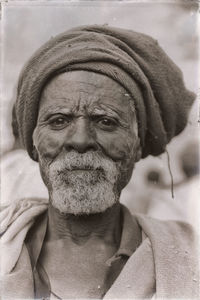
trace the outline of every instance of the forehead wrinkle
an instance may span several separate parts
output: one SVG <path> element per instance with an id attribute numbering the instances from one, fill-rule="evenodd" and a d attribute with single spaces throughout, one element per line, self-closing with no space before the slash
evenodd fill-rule
<path id="1" fill-rule="evenodd" d="M 61 109 L 68 108 L 68 111 L 74 112 L 86 110 L 90 113 L 94 111 L 94 106 L 97 112 L 97 106 L 101 108 L 102 112 L 98 111 L 98 114 L 104 113 L 121 117 L 126 120 L 130 118 L 130 111 L 129 109 L 131 105 L 126 102 L 130 102 L 129 95 L 123 87 L 118 86 L 114 88 L 110 88 L 105 84 L 105 89 L 103 88 L 104 84 L 99 84 L 89 82 L 79 81 L 81 86 L 77 86 L 77 81 L 75 82 L 71 81 L 73 88 L 68 85 L 69 80 L 64 86 L 64 81 L 62 81 L 62 84 L 59 84 L 60 88 L 55 88 L 57 82 L 51 82 L 54 84 L 48 86 L 43 90 L 42 99 L 44 99 L 44 105 L 46 99 L 49 104 L 44 106 L 48 107 L 43 109 L 42 104 L 40 109 L 42 109 L 40 113 L 45 114 L 58 111 Z M 125 105 L 115 105 L 115 100 L 119 98 L 119 97 L 123 97 L 121 99 Z M 91 89 L 86 87 L 91 86 L 99 88 L 97 93 Z M 55 98 L 58 103 L 54 102 L 51 107 L 50 100 L 54 100 Z M 126 105 L 127 109 L 123 109 Z M 67 105 L 69 100 L 69 106 Z M 107 102 L 114 102 L 110 103 Z"/>
<path id="2" fill-rule="evenodd" d="M 121 108 L 121 106 L 117 106 L 117 107 L 114 105 L 110 104 L 106 103 L 108 104 L 101 103 L 101 105 L 100 106 L 106 111 L 112 114 L 114 114 L 120 117 L 123 116 L 126 120 L 127 118 L 127 114 L 130 114 L 130 112 L 128 108 L 127 111 L 123 111 Z"/>
<path id="3" fill-rule="evenodd" d="M 75 82 L 71 81 L 63 82 L 62 84 L 58 81 L 54 82 L 52 81 L 49 85 L 45 87 L 43 91 L 42 96 L 46 98 L 47 97 L 52 96 L 60 98 L 62 96 L 64 99 L 68 93 L 78 93 L 82 92 L 87 93 L 93 93 L 94 88 L 95 90 L 100 88 L 103 86 L 99 86 L 94 83 L 80 82 Z M 91 88 L 92 86 L 92 90 Z"/>
<path id="4" fill-rule="evenodd" d="M 92 82 L 77 80 L 78 81 L 68 80 L 63 80 L 58 77 L 59 78 L 55 78 L 51 81 L 44 87 L 43 92 L 42 94 L 45 95 L 50 92 L 56 95 L 58 91 L 58 93 L 65 92 L 77 91 L 77 87 L 79 91 L 83 91 L 86 92 L 89 87 L 89 93 L 90 91 L 90 87 L 100 90 L 102 90 L 102 93 L 105 94 L 107 90 L 108 91 L 112 90 L 112 96 L 114 93 L 114 97 L 119 94 L 119 92 L 123 95 L 128 95 L 127 91 L 121 86 L 115 82 L 110 83 L 109 85 L 107 81 L 103 82 Z"/>
<path id="5" fill-rule="evenodd" d="M 104 104 L 104 108 L 97 108 L 99 107 L 90 108 L 88 109 L 88 113 L 90 114 L 94 114 L 98 116 L 99 115 L 104 115 L 117 116 L 119 117 L 119 114 L 115 111 L 111 109 L 110 110 L 108 106 L 107 108 Z"/>
<path id="6" fill-rule="evenodd" d="M 98 84 L 98 82 L 94 83 L 82 81 L 76 81 L 76 82 L 68 80 L 70 81 L 67 81 L 71 83 L 71 85 L 72 87 L 74 82 L 76 87 L 77 83 L 82 85 L 86 85 L 91 86 L 97 88 L 101 88 L 102 86 L 102 84 Z"/>
<path id="7" fill-rule="evenodd" d="M 65 107 L 62 105 L 56 105 L 58 106 L 53 105 L 48 105 L 50 106 L 46 107 L 47 106 L 39 108 L 39 115 L 45 115 L 53 113 L 59 113 L 61 110 L 65 112 L 65 113 L 69 113 L 71 112 L 70 108 Z"/>
<path id="8" fill-rule="evenodd" d="M 115 107 L 114 105 L 106 103 L 98 103 L 95 101 L 99 100 L 98 97 L 92 96 L 92 95 L 87 99 L 82 100 L 82 98 L 80 94 L 79 93 L 79 97 L 75 99 L 78 100 L 78 103 L 72 99 L 60 98 L 57 100 L 69 100 L 69 102 L 70 107 L 66 107 L 67 102 L 65 101 L 63 103 L 59 103 L 55 105 L 55 103 L 54 103 L 44 107 L 40 106 L 39 111 L 40 114 L 45 114 L 54 112 L 58 112 L 61 110 L 63 110 L 67 112 L 71 112 L 76 111 L 80 109 L 86 109 L 89 113 L 102 114 L 108 113 L 112 115 L 118 115 L 116 116 L 124 115 L 127 119 L 127 113 L 129 113 L 129 109 L 125 112 L 118 107 Z M 86 101 L 92 99 L 90 98 L 94 99 L 95 102 L 89 103 Z M 70 100 L 73 100 L 73 102 L 71 101 Z"/>

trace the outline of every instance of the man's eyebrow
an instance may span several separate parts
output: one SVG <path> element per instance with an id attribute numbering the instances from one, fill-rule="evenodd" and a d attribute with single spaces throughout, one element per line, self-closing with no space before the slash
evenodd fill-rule
<path id="1" fill-rule="evenodd" d="M 124 113 L 120 111 L 121 115 L 116 111 L 110 108 L 106 107 L 106 109 L 104 109 L 94 108 L 93 110 L 89 111 L 89 115 L 94 116 L 94 117 L 97 116 L 97 117 L 100 116 L 107 116 L 114 117 L 118 119 L 119 123 L 121 123 L 122 126 L 127 127 L 128 125 L 127 118 L 123 118 L 121 117 L 126 115 Z"/>
<path id="2" fill-rule="evenodd" d="M 64 107 L 59 105 L 55 107 L 54 105 L 50 106 L 52 105 L 49 106 L 44 108 L 41 108 L 39 113 L 39 117 L 41 117 L 53 114 L 62 113 L 72 113 L 72 110 L 69 108 Z"/>
<path id="3" fill-rule="evenodd" d="M 106 106 L 105 108 L 101 107 L 102 108 L 98 108 L 96 107 L 89 110 L 89 114 L 94 115 L 106 115 L 118 118 L 126 117 L 126 114 L 122 111 L 118 111 L 117 107 L 116 110 L 114 107 L 110 107 Z"/>
<path id="4" fill-rule="evenodd" d="M 109 112 L 105 109 L 93 108 L 94 109 L 89 109 L 89 114 L 96 115 L 96 116 L 101 115 L 99 116 L 107 114 Z"/>

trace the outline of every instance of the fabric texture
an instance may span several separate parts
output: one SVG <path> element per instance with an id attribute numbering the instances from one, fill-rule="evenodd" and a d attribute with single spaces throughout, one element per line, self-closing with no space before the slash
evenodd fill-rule
<path id="1" fill-rule="evenodd" d="M 1 261 L 1 271 L 3 274 L 7 274 L 11 272 L 17 262 L 23 247 L 23 243 L 27 233 L 31 226 L 34 222 L 35 217 L 36 217 L 47 209 L 48 200 L 36 198 L 34 199 L 29 199 L 23 199 L 16 201 L 12 202 L 9 206 L 5 207 L 0 214 L 0 224 L 1 246 L 1 255 L 3 258 Z M 9 252 L 9 256 L 7 255 Z"/>
<path id="2" fill-rule="evenodd" d="M 197 251 L 196 247 L 197 243 L 193 232 L 190 226 L 182 222 L 166 221 L 161 221 L 149 218 L 143 215 L 135 215 L 136 219 L 143 232 L 145 237 L 140 245 L 130 257 L 118 277 L 105 295 L 103 299 L 120 299 L 124 298 L 135 299 L 140 298 L 144 299 L 152 296 L 152 292 L 156 289 L 156 298 L 178 298 L 199 299 L 199 268 Z M 12 257 L 12 252 L 3 252 L 7 257 L 7 262 L 11 258 L 13 267 L 5 267 L 2 273 L 2 296 L 6 298 L 6 293 L 10 298 L 13 294 L 17 298 L 34 298 L 34 283 L 32 269 L 29 255 L 23 239 L 21 239 L 21 250 L 18 254 L 18 256 Z M 9 218 L 4 217 L 4 229 L 8 228 L 4 235 L 3 243 L 5 247 L 22 232 L 25 227 L 27 222 L 33 221 L 36 216 L 30 213 L 28 218 L 23 216 L 24 213 L 30 211 L 29 207 L 17 217 L 24 224 L 24 228 L 18 227 L 18 233 L 14 230 L 16 219 L 17 210 L 11 209 L 11 213 L 9 213 Z M 47 208 L 47 202 L 40 200 L 41 205 Z M 8 230 L 12 227 L 12 235 Z M 39 206 L 37 200 L 35 206 Z M 12 218 L 13 223 L 9 222 Z M 13 243 L 13 247 L 17 246 Z M 23 231 L 24 240 L 25 235 Z"/>
<path id="3" fill-rule="evenodd" d="M 45 84 L 55 75 L 64 72 L 76 70 L 82 70 L 96 72 L 107 76 L 116 81 L 125 88 L 132 98 L 135 106 L 142 149 L 142 157 L 149 155 L 158 155 L 165 151 L 166 144 L 175 136 L 181 132 L 186 124 L 188 112 L 194 100 L 195 96 L 192 92 L 188 91 L 185 87 L 181 72 L 178 68 L 158 45 L 157 41 L 146 35 L 129 30 L 105 26 L 94 25 L 78 27 L 60 34 L 52 38 L 37 51 L 33 55 L 27 63 L 21 73 L 19 81 L 17 99 L 15 105 L 18 129 L 20 138 L 23 145 L 28 151 L 29 155 L 33 158 L 32 149 L 32 134 L 37 122 L 38 107 L 42 90 Z"/>

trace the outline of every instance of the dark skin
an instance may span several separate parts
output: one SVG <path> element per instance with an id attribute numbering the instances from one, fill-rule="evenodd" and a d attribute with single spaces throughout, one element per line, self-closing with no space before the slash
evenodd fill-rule
<path id="1" fill-rule="evenodd" d="M 77 71 L 59 75 L 55 78 L 45 87 L 41 96 L 37 125 L 34 132 L 33 138 L 39 160 L 40 166 L 44 163 L 48 166 L 61 154 L 73 150 L 82 153 L 89 151 L 99 151 L 113 160 L 120 163 L 120 169 L 121 177 L 118 183 L 119 191 L 129 182 L 135 162 L 140 159 L 141 154 L 135 113 L 131 110 L 129 97 L 127 93 L 118 83 L 103 75 L 84 71 Z M 106 265 L 106 261 L 115 254 L 119 246 L 121 236 L 120 219 L 120 205 L 117 203 L 105 211 L 97 214 L 76 216 L 72 214 L 62 214 L 51 205 L 49 207 L 49 222 L 47 235 L 43 253 L 44 266 L 48 271 L 53 290 L 57 292 L 59 296 L 65 298 L 70 297 L 101 298 L 107 289 L 105 282 L 109 269 Z M 41 167 L 41 172 L 44 181 L 48 188 L 48 179 Z M 66 279 L 65 286 L 58 278 L 64 273 Z M 88 280 L 87 274 L 90 274 L 90 280 Z"/>

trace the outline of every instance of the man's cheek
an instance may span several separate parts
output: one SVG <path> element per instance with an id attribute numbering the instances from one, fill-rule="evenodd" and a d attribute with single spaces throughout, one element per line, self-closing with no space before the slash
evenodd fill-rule
<path id="1" fill-rule="evenodd" d="M 122 135 L 119 135 L 119 136 L 113 139 L 107 138 L 109 139 L 99 139 L 99 143 L 101 146 L 106 155 L 112 159 L 113 160 L 117 162 L 119 174 L 118 183 L 118 188 L 120 192 L 128 183 L 131 177 L 134 166 L 137 149 L 136 148 L 136 142 L 135 144 L 133 135 L 126 135 L 126 137 Z"/>
<path id="2" fill-rule="evenodd" d="M 34 135 L 34 144 L 37 150 L 40 157 L 44 157 L 48 159 L 54 159 L 60 152 L 62 147 L 62 143 L 59 142 L 59 139 L 55 139 L 55 137 L 49 136 L 45 131 L 43 132 L 39 131 L 41 132 L 36 132 Z"/>
<path id="3" fill-rule="evenodd" d="M 98 142 L 102 149 L 108 157 L 115 161 L 121 161 L 125 160 L 126 161 L 132 158 L 133 156 L 134 151 L 133 142 L 133 137 L 125 136 L 127 137 L 121 136 L 120 135 L 113 138 L 111 138 L 108 136 L 99 136 L 98 138 Z"/>

